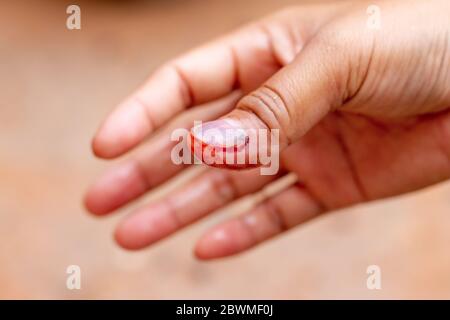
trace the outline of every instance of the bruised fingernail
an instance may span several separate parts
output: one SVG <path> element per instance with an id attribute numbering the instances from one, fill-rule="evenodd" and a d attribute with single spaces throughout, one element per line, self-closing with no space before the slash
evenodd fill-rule
<path id="1" fill-rule="evenodd" d="M 220 167 L 224 166 L 229 167 L 242 168 L 246 167 L 245 154 L 246 148 L 249 142 L 249 136 L 246 131 L 237 120 L 229 119 L 221 119 L 204 123 L 196 126 L 191 129 L 190 137 L 191 150 L 198 160 L 208 165 Z M 242 159 L 240 162 L 237 158 Z"/>
<path id="2" fill-rule="evenodd" d="M 232 151 L 239 151 L 249 142 L 249 138 L 245 130 L 238 121 L 230 119 L 220 119 L 218 120 L 204 123 L 196 126 L 191 129 L 191 134 L 195 141 L 203 145 L 227 152 Z"/>

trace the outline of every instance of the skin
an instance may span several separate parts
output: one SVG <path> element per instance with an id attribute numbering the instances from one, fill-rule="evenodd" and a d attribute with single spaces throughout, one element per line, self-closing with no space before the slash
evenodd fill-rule
<path id="1" fill-rule="evenodd" d="M 281 159 L 282 170 L 275 176 L 262 176 L 258 169 L 240 170 L 209 168 L 165 197 L 136 209 L 118 225 L 115 237 L 121 247 L 132 249 L 144 248 L 243 196 L 252 194 L 289 172 L 295 173 L 300 181 L 261 201 L 246 213 L 223 223 L 208 231 L 197 243 L 194 254 L 202 260 L 232 255 L 250 248 L 310 219 L 337 209 L 410 192 L 450 179 L 450 2 L 446 0 L 418 1 L 351 2 L 292 7 L 244 27 L 169 62 L 154 72 L 143 86 L 131 95 L 108 116 L 94 137 L 93 152 L 101 158 L 114 158 L 135 149 L 129 158 L 97 180 L 86 193 L 85 204 L 89 211 L 97 215 L 108 214 L 173 177 L 187 167 L 174 165 L 170 159 L 170 131 L 177 127 L 191 128 L 194 120 L 210 121 L 221 118 L 229 118 L 240 122 L 243 128 L 280 129 Z M 381 10 L 381 29 L 366 27 L 368 4 L 377 4 Z"/>

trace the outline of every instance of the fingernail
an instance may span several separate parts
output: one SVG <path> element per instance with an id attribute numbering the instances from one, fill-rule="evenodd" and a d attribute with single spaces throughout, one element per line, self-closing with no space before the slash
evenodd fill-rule
<path id="1" fill-rule="evenodd" d="M 245 130 L 239 121 L 232 119 L 221 119 L 204 123 L 196 126 L 191 129 L 191 135 L 199 142 L 203 145 L 207 145 L 225 151 L 238 151 L 244 147 L 249 141 L 249 137 Z"/>

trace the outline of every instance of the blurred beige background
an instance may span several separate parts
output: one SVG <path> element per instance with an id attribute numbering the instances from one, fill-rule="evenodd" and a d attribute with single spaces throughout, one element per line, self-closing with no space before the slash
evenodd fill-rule
<path id="1" fill-rule="evenodd" d="M 442 184 L 408 196 L 357 207 L 320 218 L 246 254 L 233 258 L 205 263 L 194 260 L 191 252 L 195 239 L 208 227 L 226 218 L 234 208 L 213 216 L 150 249 L 135 253 L 125 252 L 116 246 L 111 237 L 115 223 L 127 210 L 105 219 L 92 218 L 82 209 L 81 200 L 85 187 L 110 164 L 95 159 L 90 152 L 90 139 L 98 123 L 117 102 L 144 80 L 151 70 L 164 61 L 185 50 L 254 18 L 299 1 L 278 0 L 78 1 L 82 11 L 82 31 L 68 31 L 65 26 L 67 1 L 0 1 L 0 298 L 62 298 L 66 299 L 93 298 L 143 298 L 156 299 L 179 298 L 308 298 L 450 298 L 450 183 Z M 366 267 L 373 264 L 380 265 L 382 272 L 382 290 L 372 291 L 366 288 Z M 80 265 L 82 272 L 82 289 L 71 291 L 66 288 L 66 267 L 72 264 Z"/>

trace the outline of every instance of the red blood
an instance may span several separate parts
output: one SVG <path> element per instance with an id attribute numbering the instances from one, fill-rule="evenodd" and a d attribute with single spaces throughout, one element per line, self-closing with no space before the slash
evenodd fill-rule
<path id="1" fill-rule="evenodd" d="M 249 137 L 246 135 L 244 130 L 239 128 L 235 129 L 226 123 L 222 126 L 217 124 L 218 120 L 214 122 L 202 124 L 202 127 L 198 126 L 193 128 L 189 135 L 189 139 L 191 151 L 196 157 L 206 164 L 216 167 L 229 167 L 237 169 L 247 168 L 256 166 L 248 164 L 246 151 L 249 141 Z M 245 162 L 240 164 L 237 163 L 237 155 L 241 152 L 245 153 Z M 233 159 L 232 163 L 227 163 L 228 159 Z M 236 130 L 234 131 L 227 131 L 228 130 Z"/>

